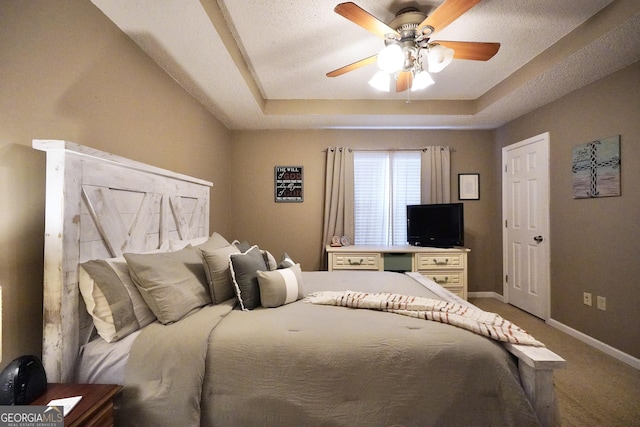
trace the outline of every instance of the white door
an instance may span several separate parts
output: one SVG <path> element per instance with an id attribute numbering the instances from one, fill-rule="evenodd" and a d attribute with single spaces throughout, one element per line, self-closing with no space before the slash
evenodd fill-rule
<path id="1" fill-rule="evenodd" d="M 504 293 L 505 301 L 545 320 L 549 318 L 549 253 L 549 134 L 545 133 L 506 147 L 502 148 L 503 178 L 503 223 Z"/>

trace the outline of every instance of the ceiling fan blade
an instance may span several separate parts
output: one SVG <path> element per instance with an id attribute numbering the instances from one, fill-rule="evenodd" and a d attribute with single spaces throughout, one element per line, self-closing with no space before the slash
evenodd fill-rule
<path id="1" fill-rule="evenodd" d="M 434 10 L 432 14 L 428 16 L 422 23 L 417 26 L 421 28 L 428 25 L 434 29 L 433 34 L 440 31 L 482 0 L 445 0 L 439 7 Z"/>
<path id="2" fill-rule="evenodd" d="M 400 35 L 393 29 L 352 2 L 345 2 L 337 5 L 334 9 L 335 12 L 356 24 L 369 31 L 384 38 L 386 34 L 392 33 L 398 36 Z"/>
<path id="3" fill-rule="evenodd" d="M 432 43 L 441 45 L 454 50 L 454 59 L 462 59 L 484 61 L 491 59 L 498 51 L 500 47 L 500 43 L 482 42 L 471 42 L 449 41 L 434 41 Z"/>
<path id="4" fill-rule="evenodd" d="M 367 58 L 358 61 L 348 65 L 342 67 L 332 71 L 326 74 L 327 77 L 334 77 L 338 76 L 370 64 L 376 62 L 377 58 L 377 55 L 374 55 Z"/>
<path id="5" fill-rule="evenodd" d="M 413 76 L 411 72 L 400 72 L 396 81 L 396 92 L 402 92 L 407 90 L 411 88 L 413 79 Z"/>

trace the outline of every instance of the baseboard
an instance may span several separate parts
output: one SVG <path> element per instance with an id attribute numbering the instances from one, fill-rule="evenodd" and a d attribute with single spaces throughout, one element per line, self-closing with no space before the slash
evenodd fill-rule
<path id="1" fill-rule="evenodd" d="M 622 362 L 627 364 L 636 369 L 640 370 L 640 359 L 634 357 L 598 340 L 553 319 L 550 319 L 545 322 L 549 325 L 589 345 Z"/>
<path id="2" fill-rule="evenodd" d="M 503 296 L 495 292 L 468 292 L 468 298 L 493 298 L 498 300 L 502 302 L 504 302 L 504 300 Z"/>
<path id="3" fill-rule="evenodd" d="M 592 337 L 570 327 L 551 318 L 545 322 L 550 326 L 555 328 L 591 346 L 620 361 L 636 369 L 640 370 L 640 359 L 634 357 L 615 348 Z M 468 292 L 468 298 L 494 298 L 502 302 L 505 302 L 503 296 L 494 292 Z"/>

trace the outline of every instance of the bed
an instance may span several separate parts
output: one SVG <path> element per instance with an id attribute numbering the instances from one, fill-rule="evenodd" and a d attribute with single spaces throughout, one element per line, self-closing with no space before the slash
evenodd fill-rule
<path id="1" fill-rule="evenodd" d="M 49 382 L 117 382 L 125 386 L 115 412 L 119 425 L 555 425 L 559 423 L 553 383 L 553 370 L 564 367 L 564 360 L 544 347 L 498 342 L 455 326 L 387 312 L 311 303 L 309 294 L 350 291 L 414 296 L 474 308 L 421 275 L 380 272 L 302 272 L 286 254 L 280 260 L 262 248 L 248 246 L 230 255 L 233 290 L 215 285 L 214 262 L 205 256 L 219 249 L 208 246 L 225 238 L 209 231 L 209 182 L 136 162 L 66 141 L 34 140 L 33 147 L 47 152 L 43 359 Z M 119 325 L 122 336 L 109 343 L 103 338 L 104 330 L 89 314 L 84 285 L 97 277 L 91 266 L 117 265 L 127 265 L 137 286 L 156 318 L 150 320 L 129 310 L 139 323 Z M 180 303 L 163 305 L 167 298 L 156 289 L 144 287 L 149 275 L 171 274 L 177 256 L 210 290 L 194 289 L 189 295 L 169 298 Z M 261 300 L 245 285 L 254 282 L 259 254 L 267 268 L 260 278 Z M 205 277 L 193 268 L 193 250 L 203 255 Z M 244 277 L 251 270 L 254 277 Z"/>

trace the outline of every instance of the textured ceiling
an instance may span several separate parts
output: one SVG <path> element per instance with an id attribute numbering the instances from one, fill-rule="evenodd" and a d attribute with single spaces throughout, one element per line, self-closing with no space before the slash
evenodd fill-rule
<path id="1" fill-rule="evenodd" d="M 334 78 L 325 77 L 327 72 L 377 53 L 384 45 L 381 39 L 335 13 L 333 9 L 339 1 L 315 0 L 91 0 L 96 6 L 180 84 L 231 129 L 384 128 L 494 128 L 640 59 L 640 0 L 484 0 L 434 36 L 438 40 L 500 42 L 501 46 L 496 56 L 487 62 L 456 60 L 442 72 L 433 75 L 435 84 L 420 92 L 386 93 L 375 91 L 366 83 L 378 68 L 373 64 Z M 384 22 L 391 21 L 398 10 L 411 5 L 429 15 L 443 0 L 360 0 L 355 3 Z"/>

